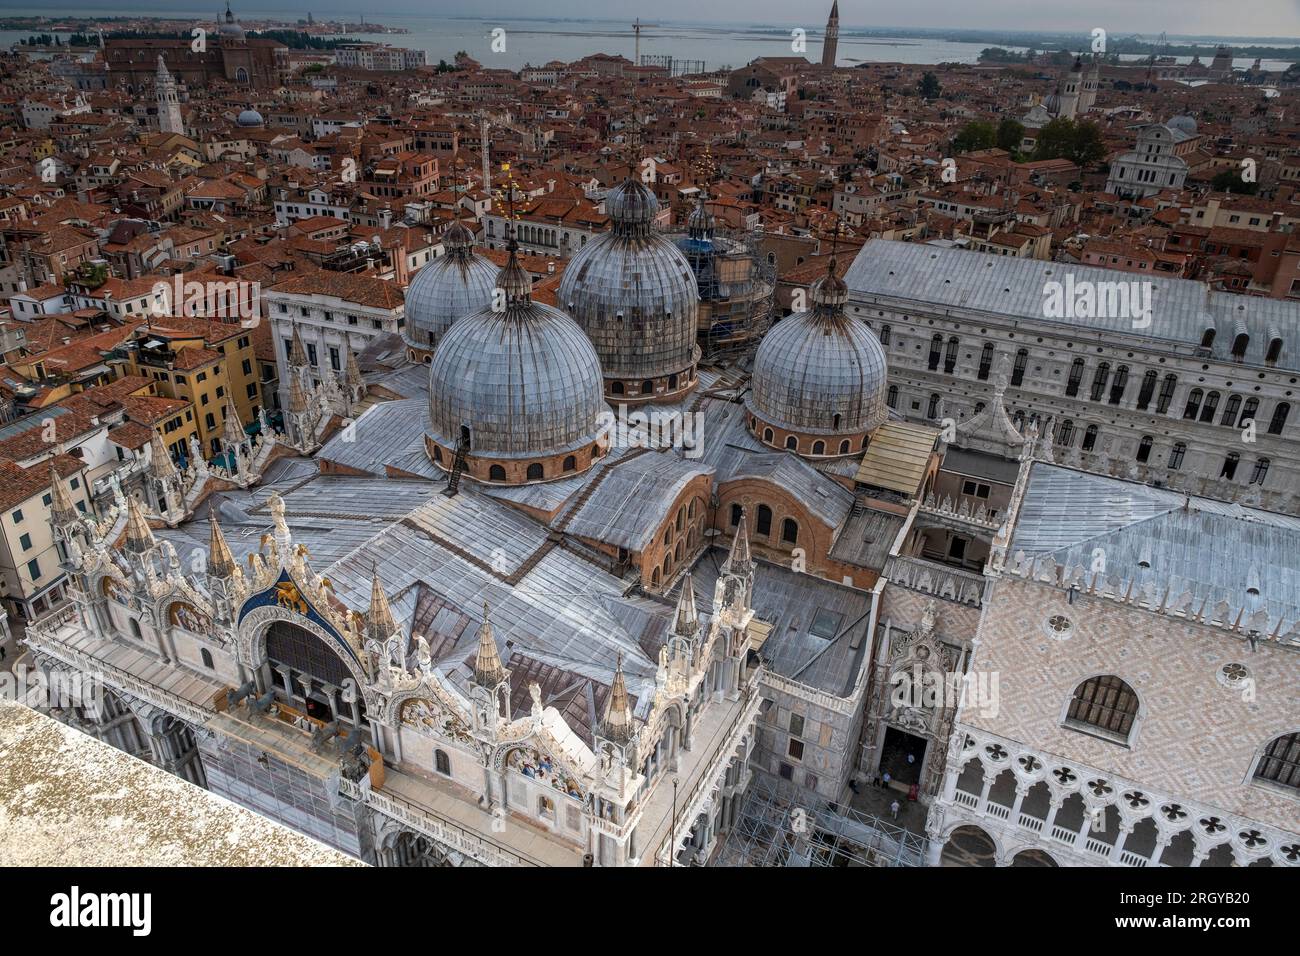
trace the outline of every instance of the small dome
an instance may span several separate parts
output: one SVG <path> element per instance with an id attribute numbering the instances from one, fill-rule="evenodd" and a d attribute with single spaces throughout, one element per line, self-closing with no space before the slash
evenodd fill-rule
<path id="1" fill-rule="evenodd" d="M 236 121 L 238 126 L 243 127 L 260 127 L 264 125 L 264 120 L 261 114 L 257 111 L 251 108 L 243 111 L 239 114 Z"/>
<path id="2" fill-rule="evenodd" d="M 219 35 L 234 38 L 245 38 L 245 32 L 236 19 L 228 3 L 227 4 L 224 19 L 219 26 Z"/>
<path id="3" fill-rule="evenodd" d="M 563 273 L 558 290 L 559 301 L 595 345 L 606 379 L 641 382 L 676 375 L 681 386 L 694 379 L 690 373 L 698 357 L 696 340 L 699 288 L 689 262 L 673 242 L 649 228 L 659 206 L 652 193 L 639 181 L 630 179 L 609 193 L 607 208 L 613 221 L 611 230 L 587 243 L 574 254 Z"/>
<path id="4" fill-rule="evenodd" d="M 765 423 L 791 431 L 821 434 L 850 434 L 870 431 L 887 420 L 887 369 L 884 351 L 875 335 L 865 324 L 844 314 L 843 305 L 849 293 L 844 282 L 830 273 L 812 286 L 813 309 L 781 320 L 765 336 L 756 352 L 751 391 L 746 403 L 751 412 Z"/>
<path id="5" fill-rule="evenodd" d="M 606 197 L 606 212 L 610 217 L 615 231 L 621 230 L 629 234 L 639 234 L 648 230 L 659 210 L 659 203 L 651 190 L 638 179 L 629 178 L 609 192 Z"/>
<path id="6" fill-rule="evenodd" d="M 712 239 L 715 227 L 714 217 L 709 213 L 705 202 L 701 199 L 689 216 L 686 223 L 689 237 L 694 240 L 703 241 Z"/>
<path id="7" fill-rule="evenodd" d="M 1197 131 L 1198 127 L 1194 118 L 1188 115 L 1179 115 L 1170 119 L 1165 125 L 1176 130 L 1179 130 L 1189 135 L 1195 135 Z"/>
<path id="8" fill-rule="evenodd" d="M 512 251 L 511 258 L 495 282 L 507 292 L 506 308 L 498 313 L 488 305 L 456 321 L 439 343 L 430 367 L 430 429 L 432 440 L 445 447 L 454 449 L 464 427 L 469 430 L 471 455 L 482 458 L 537 458 L 577 450 L 597 441 L 600 413 L 605 410 L 599 360 L 589 340 L 573 320 L 559 310 L 530 301 L 531 281 Z"/>
<path id="9" fill-rule="evenodd" d="M 490 305 L 499 270 L 491 261 L 473 251 L 473 236 L 463 224 L 456 222 L 442 235 L 446 254 L 429 262 L 415 273 L 406 292 L 405 301 L 406 326 L 404 337 L 408 345 L 425 350 L 433 349 L 441 340 L 453 323 L 465 315 Z"/>

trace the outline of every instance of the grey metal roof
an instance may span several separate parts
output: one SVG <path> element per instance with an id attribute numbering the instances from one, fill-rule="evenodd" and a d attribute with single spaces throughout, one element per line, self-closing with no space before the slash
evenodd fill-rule
<path id="1" fill-rule="evenodd" d="M 1300 370 L 1300 303 L 1214 291 L 1200 281 L 1153 275 L 1139 275 L 1096 267 L 1014 258 L 929 245 L 876 239 L 865 244 L 845 276 L 855 301 L 877 298 L 927 303 L 937 309 L 969 310 L 1019 320 L 1049 323 L 1096 332 L 1146 338 L 1193 348 L 1199 346 L 1205 329 L 1216 328 L 1211 354 L 1218 361 L 1228 361 L 1239 322 L 1250 334 L 1245 363 L 1263 366 L 1271 328 L 1281 335 L 1283 345 L 1277 368 Z M 1049 319 L 1044 316 L 1045 283 L 1064 282 L 1068 273 L 1076 282 L 1149 282 L 1152 287 L 1152 325 L 1145 329 L 1134 329 L 1130 318 Z"/>
<path id="2" fill-rule="evenodd" d="M 823 475 L 802 459 L 790 452 L 771 452 L 767 454 L 748 456 L 727 479 L 757 478 L 765 480 L 793 496 L 831 527 L 838 527 L 849 515 L 853 502 L 853 494 L 837 482 Z"/>
<path id="3" fill-rule="evenodd" d="M 884 568 L 890 549 L 905 521 L 903 516 L 866 508 L 860 515 L 851 517 L 842 528 L 831 549 L 831 558 L 857 566 L 879 570 Z"/>
<path id="4" fill-rule="evenodd" d="M 407 466 L 401 470 L 412 471 L 412 455 L 424 460 L 424 468 L 433 469 L 424 450 L 424 439 L 428 413 L 427 402 L 418 398 L 379 402 L 363 412 L 350 429 L 344 429 L 335 434 L 317 453 L 317 457 L 340 465 L 380 476 L 385 474 L 385 467 L 400 461 Z"/>
<path id="5" fill-rule="evenodd" d="M 648 452 L 637 455 L 627 455 L 599 464 L 588 479 L 590 493 L 578 496 L 558 517 L 553 526 L 562 527 L 568 533 L 634 551 L 641 551 L 647 546 L 673 501 L 693 478 L 714 473 L 712 468 L 698 462 L 693 462 L 668 452 Z"/>
<path id="6" fill-rule="evenodd" d="M 1012 537 L 1011 551 L 1033 556 L 1048 553 L 1057 563 L 1091 569 L 1098 548 L 1104 556 L 1106 576 L 1135 582 L 1138 589 L 1151 582 L 1162 593 L 1172 585 L 1175 596 L 1188 589 L 1201 601 L 1208 596 L 1210 607 L 1223 599 L 1233 608 L 1268 609 L 1271 630 L 1281 618 L 1288 625 L 1300 618 L 1300 519 L 1194 497 L 1131 482 L 1035 462 Z M 1246 593 L 1253 574 L 1259 583 L 1258 596 Z"/>
<path id="7" fill-rule="evenodd" d="M 1020 463 L 995 455 L 973 450 L 950 446 L 945 449 L 942 465 L 942 471 L 974 477 L 981 477 L 1004 484 L 1014 485 L 1020 468 Z"/>

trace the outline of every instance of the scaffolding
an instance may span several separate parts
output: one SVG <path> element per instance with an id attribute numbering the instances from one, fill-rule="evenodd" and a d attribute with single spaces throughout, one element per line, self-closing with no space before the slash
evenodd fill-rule
<path id="1" fill-rule="evenodd" d="M 735 823 L 712 861 L 713 866 L 758 867 L 924 867 L 930 840 L 897 825 L 847 807 L 809 798 L 792 787 L 763 774 L 756 774 L 746 793 Z"/>
<path id="2" fill-rule="evenodd" d="M 641 55 L 639 66 L 662 69 L 671 77 L 679 77 L 691 75 L 705 74 L 707 70 L 706 60 L 678 59 L 670 55 Z"/>

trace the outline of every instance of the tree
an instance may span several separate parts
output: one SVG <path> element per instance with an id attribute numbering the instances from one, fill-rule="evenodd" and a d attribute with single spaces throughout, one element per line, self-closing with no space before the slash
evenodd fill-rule
<path id="1" fill-rule="evenodd" d="M 1025 134 L 1025 128 L 1018 120 L 1008 117 L 1001 120 L 996 130 L 996 146 L 1013 154 L 1018 153 Z"/>
<path id="2" fill-rule="evenodd" d="M 994 145 L 996 133 L 992 123 L 983 121 L 974 121 L 965 125 L 952 140 L 952 151 L 957 154 L 990 148 Z"/>
<path id="3" fill-rule="evenodd" d="M 1213 177 L 1211 184 L 1212 189 L 1219 192 L 1228 192 L 1236 194 L 1246 194 L 1253 195 L 1257 193 L 1259 186 L 1258 182 L 1247 182 L 1243 180 L 1239 169 L 1224 169 Z"/>
<path id="4" fill-rule="evenodd" d="M 928 71 L 923 74 L 922 80 L 918 83 L 918 88 L 921 95 L 925 100 L 931 100 L 936 99 L 941 95 L 942 88 L 936 76 L 932 72 Z"/>
<path id="5" fill-rule="evenodd" d="M 1039 160 L 1066 158 L 1083 168 L 1099 162 L 1105 155 L 1105 149 L 1100 128 L 1095 123 L 1085 120 L 1077 123 L 1067 118 L 1057 118 L 1044 125 L 1039 132 L 1033 158 Z"/>

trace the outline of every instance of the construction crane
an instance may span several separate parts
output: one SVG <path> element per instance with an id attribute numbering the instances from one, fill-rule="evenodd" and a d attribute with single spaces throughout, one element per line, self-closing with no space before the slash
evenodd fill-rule
<path id="1" fill-rule="evenodd" d="M 640 23 L 639 18 L 631 25 L 634 31 L 635 41 L 635 53 L 634 66 L 641 66 L 640 55 L 640 46 L 641 30 L 644 28 L 653 28 L 660 25 L 649 23 Z"/>

